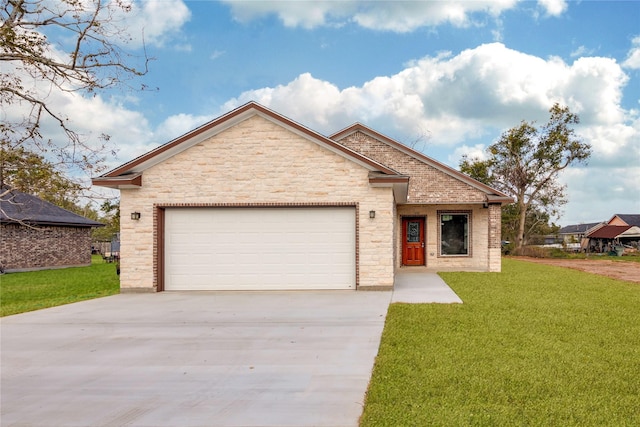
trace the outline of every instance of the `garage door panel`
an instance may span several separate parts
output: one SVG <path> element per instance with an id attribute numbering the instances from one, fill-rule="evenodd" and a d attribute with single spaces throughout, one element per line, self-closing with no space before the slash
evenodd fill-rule
<path id="1" fill-rule="evenodd" d="M 355 208 L 317 208 L 175 208 L 165 210 L 165 290 L 209 289 L 218 290 L 303 289 L 355 289 Z"/>

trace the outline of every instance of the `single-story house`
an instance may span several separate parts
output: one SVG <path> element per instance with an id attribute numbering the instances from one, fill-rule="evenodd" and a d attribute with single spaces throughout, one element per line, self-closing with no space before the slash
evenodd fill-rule
<path id="1" fill-rule="evenodd" d="M 583 223 L 581 224 L 575 224 L 562 227 L 558 232 L 558 235 L 562 240 L 565 244 L 580 243 L 587 233 L 594 230 L 598 227 L 605 225 L 604 223 Z"/>
<path id="2" fill-rule="evenodd" d="M 640 214 L 616 214 L 606 223 L 609 225 L 623 225 L 636 226 L 640 227 Z"/>
<path id="3" fill-rule="evenodd" d="M 604 222 L 581 224 L 569 225 L 561 228 L 557 235 L 563 239 L 564 244 L 568 246 L 580 241 L 580 250 L 587 252 L 609 252 L 616 243 L 620 243 L 636 247 L 640 241 L 635 234 L 635 229 L 630 229 L 631 226 L 640 227 L 640 214 L 614 214 L 608 221 Z"/>
<path id="4" fill-rule="evenodd" d="M 101 223 L 88 219 L 34 196 L 4 187 L 0 192 L 0 265 L 5 272 L 27 271 L 78 266 L 86 266 L 91 264 L 91 228 L 103 226 Z"/>
<path id="5" fill-rule="evenodd" d="M 621 254 L 624 245 L 634 248 L 640 249 L 640 227 L 629 225 L 606 225 L 588 233 L 586 236 L 588 243 L 589 252 L 608 252 L 616 250 Z"/>
<path id="6" fill-rule="evenodd" d="M 123 291 L 301 289 L 391 289 L 396 271 L 420 267 L 439 270 L 501 271 L 501 204 L 512 203 L 512 198 L 359 123 L 327 137 L 255 102 L 250 102 L 92 180 L 94 185 L 120 189 L 121 233 L 121 287 Z"/>

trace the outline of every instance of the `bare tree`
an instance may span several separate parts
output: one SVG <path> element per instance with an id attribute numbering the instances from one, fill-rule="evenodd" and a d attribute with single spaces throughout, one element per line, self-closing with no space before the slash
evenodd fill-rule
<path id="1" fill-rule="evenodd" d="M 121 49 L 131 40 L 121 18 L 132 9 L 130 2 L 122 0 L 0 0 L 0 115 L 0 185 L 19 185 L 18 176 L 24 179 L 26 174 L 18 168 L 42 167 L 43 161 L 29 163 L 30 158 L 43 159 L 47 168 L 53 167 L 62 175 L 74 181 L 67 172 L 71 169 L 93 174 L 103 169 L 104 156 L 109 152 L 107 135 L 89 140 L 74 129 L 70 119 L 52 101 L 51 93 L 78 93 L 82 95 L 93 94 L 112 88 L 126 86 L 131 79 L 147 74 L 149 59 L 146 54 L 134 56 Z M 54 122 L 63 137 L 56 138 L 42 130 L 44 122 Z"/>

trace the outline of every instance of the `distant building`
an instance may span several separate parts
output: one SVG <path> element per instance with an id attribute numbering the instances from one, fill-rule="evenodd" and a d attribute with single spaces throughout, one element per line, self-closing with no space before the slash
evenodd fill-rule
<path id="1" fill-rule="evenodd" d="M 580 243 L 581 241 L 589 231 L 594 230 L 605 224 L 601 222 L 599 223 L 590 223 L 570 225 L 563 227 L 558 231 L 558 235 L 562 240 L 565 244 L 576 243 Z"/>
<path id="2" fill-rule="evenodd" d="M 606 222 L 569 225 L 561 228 L 557 234 L 562 240 L 565 245 L 580 243 L 580 249 L 584 251 L 593 252 L 610 252 L 625 246 L 632 248 L 637 248 L 640 243 L 640 214 L 615 214 Z"/>
<path id="3" fill-rule="evenodd" d="M 606 223 L 609 225 L 619 225 L 640 226 L 640 214 L 616 214 Z"/>
<path id="4" fill-rule="evenodd" d="M 91 228 L 104 225 L 71 212 L 34 196 L 17 191 L 3 188 L 0 194 L 0 266 L 5 272 L 34 270 L 91 265 Z"/>

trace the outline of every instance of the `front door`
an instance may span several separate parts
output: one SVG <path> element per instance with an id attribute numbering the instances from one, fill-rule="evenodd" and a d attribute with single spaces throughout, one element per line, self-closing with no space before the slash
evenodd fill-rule
<path id="1" fill-rule="evenodd" d="M 402 224 L 403 224 L 402 262 L 403 265 L 412 266 L 425 265 L 425 218 L 403 218 Z"/>

